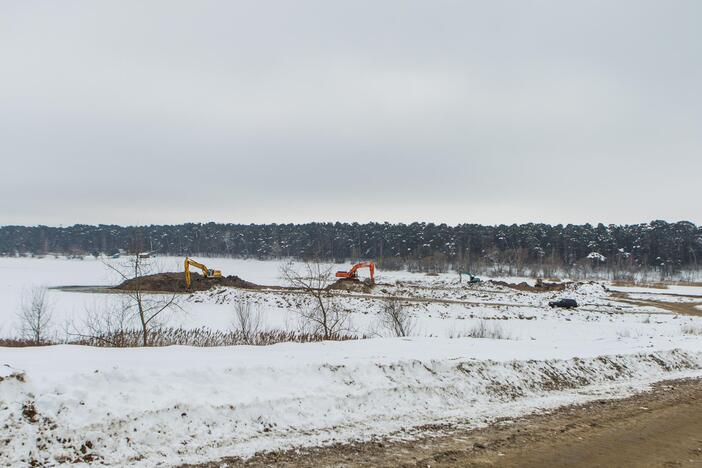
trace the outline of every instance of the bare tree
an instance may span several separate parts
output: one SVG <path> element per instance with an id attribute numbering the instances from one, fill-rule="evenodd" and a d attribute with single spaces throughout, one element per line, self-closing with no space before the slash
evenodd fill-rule
<path id="1" fill-rule="evenodd" d="M 404 308 L 400 301 L 394 299 L 386 300 L 380 315 L 380 326 L 394 336 L 403 337 L 411 335 L 415 330 L 416 322 L 408 310 Z"/>
<path id="2" fill-rule="evenodd" d="M 124 299 L 121 303 L 110 302 L 100 306 L 94 306 L 87 308 L 78 324 L 73 320 L 66 322 L 65 331 L 67 339 L 71 338 L 88 339 L 108 346 L 119 347 L 128 346 L 128 336 L 134 328 L 135 322 L 135 317 L 128 304 L 128 300 Z"/>
<path id="3" fill-rule="evenodd" d="M 125 257 L 118 263 L 103 262 L 107 267 L 119 275 L 123 281 L 129 281 L 129 288 L 122 291 L 127 299 L 123 307 L 132 313 L 136 318 L 141 329 L 143 346 L 148 346 L 150 330 L 162 326 L 167 319 L 167 312 L 180 309 L 177 293 L 165 294 L 159 294 L 149 293 L 143 281 L 143 277 L 157 272 L 156 265 L 152 259 L 140 255 L 138 250 L 134 250 L 133 254 Z"/>
<path id="4" fill-rule="evenodd" d="M 49 334 L 52 317 L 52 312 L 46 296 L 47 291 L 45 287 L 33 287 L 24 295 L 19 311 L 17 315 L 20 322 L 20 332 L 23 338 L 31 340 L 35 344 L 39 345 L 45 342 L 49 339 Z"/>
<path id="5" fill-rule="evenodd" d="M 342 331 L 349 331 L 349 314 L 341 309 L 335 301 L 333 294 L 329 287 L 333 282 L 334 275 L 331 267 L 318 260 L 305 262 L 301 264 L 287 263 L 281 267 L 281 274 L 289 285 L 302 291 L 311 301 L 311 305 L 298 310 L 303 326 L 309 332 L 323 334 L 325 339 L 331 339 Z"/>
<path id="6" fill-rule="evenodd" d="M 234 311 L 233 326 L 235 330 L 240 331 L 244 344 L 254 344 L 256 338 L 263 328 L 263 317 L 260 309 L 253 305 L 247 299 L 242 299 L 235 304 Z"/>

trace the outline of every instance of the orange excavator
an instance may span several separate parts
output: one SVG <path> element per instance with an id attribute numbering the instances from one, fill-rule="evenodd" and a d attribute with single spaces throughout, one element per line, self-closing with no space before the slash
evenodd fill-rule
<path id="1" fill-rule="evenodd" d="M 361 262 L 352 266 L 351 270 L 345 271 L 337 271 L 335 276 L 338 278 L 356 280 L 358 280 L 358 270 L 362 268 L 369 268 L 370 272 L 370 283 L 374 283 L 374 279 L 375 265 L 373 262 Z"/>
<path id="2" fill-rule="evenodd" d="M 207 278 L 221 278 L 222 274 L 220 270 L 209 269 L 205 265 L 186 257 L 184 262 L 186 287 L 189 289 L 191 285 L 190 265 L 201 270 L 204 277 Z"/>

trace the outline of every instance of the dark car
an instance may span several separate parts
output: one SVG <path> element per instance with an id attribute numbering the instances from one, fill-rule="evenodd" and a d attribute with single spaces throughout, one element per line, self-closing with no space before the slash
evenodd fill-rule
<path id="1" fill-rule="evenodd" d="M 576 300 L 572 299 L 561 299 L 557 301 L 553 301 L 549 302 L 549 306 L 553 308 L 556 307 L 565 308 L 569 309 L 578 307 Z"/>

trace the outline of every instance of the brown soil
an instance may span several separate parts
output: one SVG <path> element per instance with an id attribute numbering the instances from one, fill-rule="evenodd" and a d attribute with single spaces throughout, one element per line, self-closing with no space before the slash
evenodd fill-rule
<path id="1" fill-rule="evenodd" d="M 660 282 L 639 282 L 624 280 L 615 280 L 610 283 L 614 286 L 623 287 L 643 287 L 657 289 L 667 289 L 668 285 L 664 283 Z"/>
<path id="2" fill-rule="evenodd" d="M 658 383 L 652 391 L 621 400 L 599 400 L 583 405 L 562 407 L 552 412 L 536 414 L 514 420 L 502 419 L 483 429 L 469 430 L 448 426 L 435 426 L 423 428 L 425 436 L 406 441 L 375 440 L 371 442 L 262 454 L 245 461 L 235 457 L 197 466 L 203 467 L 236 466 L 257 467 L 272 466 L 295 467 L 448 467 L 459 466 L 482 467 L 621 467 L 661 467 L 700 466 L 702 462 L 702 380 L 679 380 Z"/>
<path id="3" fill-rule="evenodd" d="M 347 279 L 342 279 L 338 280 L 332 284 L 327 288 L 330 290 L 337 290 L 351 292 L 369 293 L 372 291 L 373 285 L 359 280 L 357 279 L 349 278 Z"/>
<path id="4" fill-rule="evenodd" d="M 702 305 L 702 301 L 698 302 L 669 302 L 654 300 L 630 299 L 628 293 L 620 292 L 611 292 L 611 295 L 619 301 L 640 306 L 650 306 L 660 308 L 677 314 L 695 316 L 702 316 L 702 310 L 696 308 Z"/>
<path id="5" fill-rule="evenodd" d="M 566 283 L 558 283 L 538 282 L 534 287 L 525 282 L 522 282 L 517 284 L 500 281 L 489 280 L 488 282 L 495 285 L 502 286 L 521 291 L 530 292 L 541 292 L 560 291 L 564 291 L 566 287 Z"/>
<path id="6" fill-rule="evenodd" d="M 692 281 L 678 281 L 668 280 L 656 282 L 633 281 L 627 280 L 615 280 L 611 283 L 615 286 L 632 287 L 644 287 L 658 289 L 667 289 L 670 285 L 677 286 L 689 286 L 702 287 L 702 282 Z"/>
<path id="7" fill-rule="evenodd" d="M 118 290 L 124 290 L 128 291 L 139 290 L 155 292 L 177 292 L 200 291 L 207 290 L 215 286 L 228 286 L 249 289 L 258 289 L 260 286 L 242 279 L 237 276 L 229 276 L 218 278 L 206 278 L 197 273 L 191 273 L 191 289 L 186 288 L 185 276 L 184 273 L 160 273 L 127 280 L 114 288 Z"/>
<path id="8" fill-rule="evenodd" d="M 195 272 L 191 272 L 191 288 L 186 288 L 184 273 L 169 272 L 149 275 L 127 280 L 112 289 L 120 291 L 132 291 L 138 289 L 151 292 L 187 292 L 208 290 L 215 286 L 223 286 L 247 289 L 263 289 L 293 291 L 297 289 L 277 286 L 273 287 L 260 285 L 244 280 L 237 276 L 229 276 L 218 278 L 207 278 Z M 373 286 L 359 280 L 349 279 L 341 279 L 330 285 L 327 289 L 351 292 L 370 293 Z"/>
<path id="9" fill-rule="evenodd" d="M 25 402 L 22 407 L 22 414 L 28 421 L 32 422 L 36 422 L 37 418 L 37 412 L 33 402 Z"/>

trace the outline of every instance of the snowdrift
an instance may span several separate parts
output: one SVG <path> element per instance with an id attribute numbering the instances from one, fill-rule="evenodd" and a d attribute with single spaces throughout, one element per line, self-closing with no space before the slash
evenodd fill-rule
<path id="1" fill-rule="evenodd" d="M 476 341 L 491 349 L 508 348 L 508 354 L 517 352 L 529 343 L 509 343 L 486 340 L 383 339 L 341 343 L 285 344 L 266 347 L 123 349 L 95 349 L 73 346 L 16 350 L 0 347 L 0 465 L 16 466 L 34 462 L 44 465 L 72 462 L 96 462 L 114 466 L 207 461 L 231 455 L 249 456 L 258 451 L 366 439 L 379 435 L 408 436 L 408 428 L 430 423 L 457 422 L 478 426 L 500 416 L 514 416 L 538 409 L 596 398 L 623 396 L 656 380 L 702 374 L 702 351 L 677 349 L 621 354 L 535 359 L 484 359 L 475 347 Z"/>

